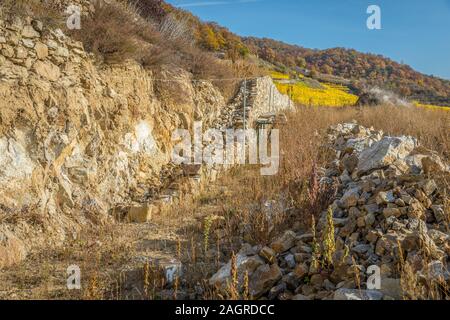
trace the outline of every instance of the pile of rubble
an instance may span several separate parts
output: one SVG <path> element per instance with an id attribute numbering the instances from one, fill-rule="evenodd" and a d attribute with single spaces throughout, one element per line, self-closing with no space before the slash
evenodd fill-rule
<path id="1" fill-rule="evenodd" d="M 268 246 L 255 246 L 245 245 L 237 255 L 233 267 L 230 262 L 222 267 L 209 281 L 211 285 L 222 290 L 229 288 L 231 279 L 231 270 L 236 267 L 241 291 L 246 290 L 243 286 L 244 278 L 248 275 L 248 292 L 253 298 L 308 300 L 312 299 L 361 300 L 401 299 L 411 297 L 408 290 L 434 284 L 434 289 L 442 295 L 448 294 L 448 286 L 450 282 L 449 258 L 450 254 L 450 239 L 448 202 L 439 183 L 450 173 L 449 167 L 437 154 L 420 146 L 416 138 L 405 136 L 397 137 L 385 136 L 382 132 L 360 126 L 356 123 L 345 123 L 330 128 L 328 134 L 329 146 L 336 151 L 336 159 L 327 166 L 320 183 L 332 183 L 338 186 L 335 200 L 327 211 L 323 212 L 310 233 L 287 231 Z"/>

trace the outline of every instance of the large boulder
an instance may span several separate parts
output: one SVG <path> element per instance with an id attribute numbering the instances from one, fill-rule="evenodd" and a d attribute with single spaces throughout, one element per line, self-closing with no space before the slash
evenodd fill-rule
<path id="1" fill-rule="evenodd" d="M 357 170 L 359 174 L 363 174 L 372 170 L 384 168 L 395 163 L 396 161 L 405 159 L 414 149 L 417 145 L 417 141 L 415 138 L 407 136 L 395 137 L 391 137 L 387 136 L 382 139 L 360 153 L 359 157 Z"/>

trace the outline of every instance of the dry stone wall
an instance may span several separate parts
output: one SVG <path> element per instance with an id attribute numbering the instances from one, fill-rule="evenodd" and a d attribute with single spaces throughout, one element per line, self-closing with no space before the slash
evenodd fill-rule
<path id="1" fill-rule="evenodd" d="M 278 90 L 271 78 L 267 76 L 255 79 L 255 83 L 256 89 L 255 95 L 251 101 L 252 110 L 251 115 L 250 121 L 253 122 L 259 117 L 264 115 L 268 113 L 279 113 L 285 111 L 294 110 L 294 104 L 287 95 L 281 94 Z"/>
<path id="2" fill-rule="evenodd" d="M 109 223 L 114 208 L 121 204 L 144 203 L 160 189 L 176 168 L 171 164 L 172 132 L 179 128 L 192 128 L 193 121 L 203 121 L 204 127 L 233 126 L 234 112 L 239 102 L 227 106 L 220 92 L 210 82 L 192 82 L 190 73 L 176 69 L 163 69 L 158 77 L 172 82 L 158 82 L 153 73 L 130 61 L 117 65 L 96 65 L 94 57 L 84 51 L 83 45 L 67 36 L 60 30 L 50 29 L 38 20 L 11 18 L 7 21 L 0 19 L 0 258 L 0 268 L 21 259 L 31 250 L 44 244 L 61 244 L 69 237 L 75 237 L 81 227 Z M 173 100 L 173 89 L 183 99 Z"/>
<path id="3" fill-rule="evenodd" d="M 273 81 L 270 77 L 266 76 L 247 80 L 242 82 L 237 93 L 235 98 L 232 103 L 223 110 L 221 115 L 215 123 L 217 128 L 243 128 L 245 119 L 246 128 L 256 127 L 258 118 L 276 115 L 287 111 L 291 111 L 295 110 L 295 106 L 288 96 L 280 93 L 276 87 Z"/>

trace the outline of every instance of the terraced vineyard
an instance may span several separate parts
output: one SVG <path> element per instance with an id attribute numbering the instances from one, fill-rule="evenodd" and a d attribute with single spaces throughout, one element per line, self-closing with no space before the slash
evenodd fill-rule
<path id="1" fill-rule="evenodd" d="M 450 111 L 450 107 L 445 107 L 439 106 L 428 104 L 424 104 L 414 101 L 414 104 L 416 107 L 429 109 L 432 110 Z"/>
<path id="2" fill-rule="evenodd" d="M 290 76 L 286 74 L 279 72 L 275 71 L 271 71 L 273 72 L 270 72 L 270 76 L 274 79 L 280 79 L 289 80 L 290 78 Z"/>
<path id="3" fill-rule="evenodd" d="M 289 74 L 281 73 L 283 72 L 272 71 L 270 74 L 280 92 L 287 95 L 295 102 L 301 105 L 308 106 L 318 106 L 337 107 L 354 106 L 358 100 L 358 96 L 351 93 L 349 88 L 344 85 L 339 84 L 325 83 L 306 77 L 300 74 L 294 80 Z M 411 104 L 416 107 L 432 110 L 439 110 L 450 111 L 450 108 L 428 104 L 424 104 L 417 101 L 412 101 Z"/>
<path id="4" fill-rule="evenodd" d="M 351 106 L 355 105 L 359 97 L 348 92 L 350 90 L 346 87 L 341 85 L 318 83 L 314 84 L 315 80 L 304 78 L 300 80 L 289 80 L 289 76 L 281 73 L 276 72 L 271 74 L 275 81 L 277 88 L 281 93 L 289 95 L 293 101 L 302 105 L 311 106 L 323 106 L 336 107 Z"/>

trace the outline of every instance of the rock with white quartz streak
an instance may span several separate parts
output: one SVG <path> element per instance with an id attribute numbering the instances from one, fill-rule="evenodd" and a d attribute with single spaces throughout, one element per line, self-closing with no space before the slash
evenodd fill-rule
<path id="1" fill-rule="evenodd" d="M 403 160 L 411 153 L 418 144 L 415 138 L 407 136 L 403 136 L 399 137 L 385 137 L 360 153 L 357 169 L 360 175 L 375 169 L 380 169 L 388 166 L 394 163 L 398 160 Z"/>

